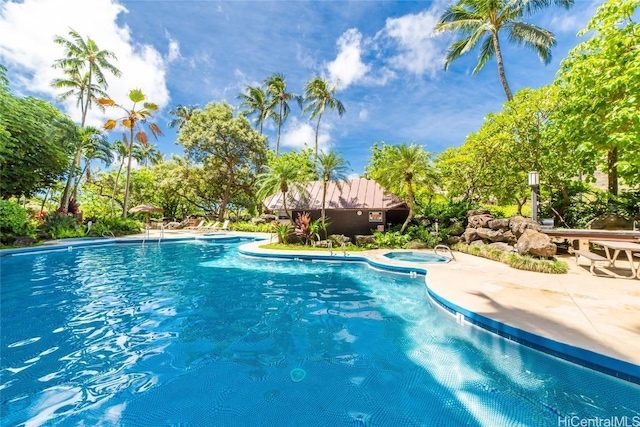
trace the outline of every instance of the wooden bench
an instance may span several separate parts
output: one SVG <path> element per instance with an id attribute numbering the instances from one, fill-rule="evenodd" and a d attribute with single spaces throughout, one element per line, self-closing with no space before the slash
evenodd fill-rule
<path id="1" fill-rule="evenodd" d="M 595 262 L 605 262 L 608 264 L 611 262 L 605 257 L 590 251 L 586 250 L 574 250 L 574 254 L 576 258 L 576 264 L 578 264 L 579 257 L 581 256 L 590 260 L 590 271 L 592 275 L 598 276 L 602 276 L 601 274 L 597 274 L 594 269 L 595 269 Z M 612 275 L 606 274 L 607 277 Z"/>

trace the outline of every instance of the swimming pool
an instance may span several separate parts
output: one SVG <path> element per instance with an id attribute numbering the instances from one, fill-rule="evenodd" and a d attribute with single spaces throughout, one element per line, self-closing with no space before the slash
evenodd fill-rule
<path id="1" fill-rule="evenodd" d="M 395 251 L 384 254 L 385 257 L 396 260 L 403 261 L 418 263 L 437 263 L 448 262 L 451 260 L 443 256 L 438 255 L 434 253 L 419 252 L 407 251 Z"/>
<path id="2" fill-rule="evenodd" d="M 552 357 L 469 326 L 462 326 L 427 300 L 423 277 L 382 272 L 358 263 L 328 263 L 304 261 L 270 261 L 239 257 L 236 243 L 190 242 L 147 245 L 111 245 L 1 258 L 1 424 L 112 425 L 320 426 L 483 425 L 558 425 L 559 417 L 595 418 L 637 416 L 640 387 Z"/>

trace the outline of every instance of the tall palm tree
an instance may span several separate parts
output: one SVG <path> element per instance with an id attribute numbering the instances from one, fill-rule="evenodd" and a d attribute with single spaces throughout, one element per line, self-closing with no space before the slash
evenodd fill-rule
<path id="1" fill-rule="evenodd" d="M 139 162 L 146 167 L 150 164 L 155 165 L 163 162 L 164 158 L 163 154 L 159 151 L 156 145 L 148 143 L 149 144 L 142 144 L 137 146 L 140 151 L 140 158 Z"/>
<path id="2" fill-rule="evenodd" d="M 321 152 L 316 158 L 316 171 L 323 183 L 323 189 L 321 213 L 321 219 L 322 227 L 326 239 L 327 234 L 326 223 L 326 212 L 325 208 L 327 188 L 330 181 L 335 181 L 337 188 L 342 192 L 342 183 L 346 182 L 349 169 L 349 163 L 338 154 L 334 152 L 330 152 L 327 154 Z"/>
<path id="3" fill-rule="evenodd" d="M 179 132 L 191 118 L 195 110 L 198 109 L 198 105 L 192 105 L 186 106 L 179 104 L 173 109 L 169 110 L 169 113 L 177 117 L 171 120 L 166 125 L 171 128 L 177 127 Z"/>
<path id="4" fill-rule="evenodd" d="M 478 62 L 472 73 L 476 75 L 495 54 L 500 80 L 507 98 L 510 101 L 513 97 L 506 78 L 499 36 L 502 29 L 507 32 L 508 40 L 519 45 L 524 45 L 535 50 L 543 63 L 548 64 L 551 59 L 551 49 L 556 43 L 554 35 L 550 32 L 537 26 L 519 20 L 525 15 L 530 15 L 536 11 L 553 4 L 567 8 L 573 5 L 574 0 L 460 0 L 457 4 L 449 6 L 442 15 L 439 22 L 434 29 L 439 32 L 456 32 L 462 34 L 463 38 L 451 44 L 447 52 L 445 60 L 445 71 L 450 66 L 451 62 L 472 50 L 479 43 L 481 44 Z"/>
<path id="5" fill-rule="evenodd" d="M 125 128 L 129 130 L 128 155 L 128 160 L 122 218 L 127 218 L 130 186 L 131 165 L 133 154 L 134 139 L 141 144 L 145 145 L 149 143 L 147 134 L 141 126 L 145 124 L 150 133 L 156 138 L 163 133 L 157 124 L 149 121 L 153 117 L 152 113 L 158 110 L 158 106 L 153 103 L 146 102 L 146 98 L 141 90 L 135 89 L 129 92 L 129 100 L 134 103 L 131 108 L 127 108 L 107 98 L 103 98 L 99 99 L 100 104 L 104 106 L 115 107 L 119 108 L 125 112 L 125 116 L 117 120 L 108 120 L 104 125 L 104 129 L 111 130 L 117 126 L 118 122 Z"/>
<path id="6" fill-rule="evenodd" d="M 122 139 L 114 141 L 112 149 L 119 163 L 119 167 L 114 182 L 111 199 L 111 215 L 114 216 L 114 205 L 115 195 L 124 164 L 128 157 L 129 148 L 128 139 L 126 133 L 122 133 Z M 132 156 L 135 160 L 141 163 L 144 157 L 139 144 L 134 144 Z"/>
<path id="7" fill-rule="evenodd" d="M 315 146 L 314 157 L 318 158 L 318 140 L 320 121 L 327 106 L 332 111 L 336 109 L 340 118 L 345 112 L 345 108 L 341 101 L 335 98 L 334 94 L 336 90 L 336 85 L 330 86 L 325 80 L 320 77 L 315 77 L 307 83 L 305 87 L 304 101 L 308 104 L 304 107 L 303 113 L 311 112 L 311 119 L 318 117 L 315 129 Z"/>
<path id="8" fill-rule="evenodd" d="M 244 108 L 243 113 L 248 116 L 255 115 L 255 119 L 254 120 L 256 127 L 259 127 L 259 132 L 263 134 L 263 126 L 269 114 L 269 106 L 270 102 L 269 95 L 262 87 L 258 86 L 254 87 L 247 85 L 244 93 L 240 93 L 237 98 L 242 101 L 240 107 Z"/>
<path id="9" fill-rule="evenodd" d="M 293 221 L 292 216 L 287 207 L 287 194 L 292 188 L 300 191 L 305 187 L 304 177 L 299 164 L 290 160 L 292 158 L 285 156 L 277 156 L 271 159 L 264 172 L 257 176 L 257 184 L 259 189 L 257 195 L 262 200 L 268 196 L 281 192 L 283 197 L 283 208 L 289 219 Z"/>
<path id="10" fill-rule="evenodd" d="M 279 73 L 276 73 L 266 79 L 265 83 L 268 93 L 271 98 L 271 102 L 269 105 L 269 115 L 273 118 L 277 125 L 278 129 L 276 143 L 276 156 L 279 151 L 279 145 L 282 125 L 288 116 L 289 115 L 290 109 L 288 102 L 292 100 L 296 100 L 300 106 L 302 102 L 301 96 L 291 92 L 286 92 L 286 83 L 283 75 Z M 277 106 L 277 114 L 275 111 Z"/>
<path id="11" fill-rule="evenodd" d="M 103 69 L 118 77 L 122 74 L 109 60 L 117 59 L 114 53 L 106 50 L 101 50 L 91 38 L 84 39 L 79 33 L 71 28 L 69 32 L 70 40 L 59 36 L 54 37 L 54 43 L 64 46 L 66 56 L 55 61 L 54 68 L 61 68 L 66 77 L 53 80 L 52 84 L 55 88 L 67 90 L 58 97 L 62 101 L 74 95 L 77 99 L 77 103 L 81 111 L 81 127 L 85 126 L 87 112 L 99 97 L 106 97 L 105 91 L 108 87 Z M 79 166 L 82 154 L 77 151 L 70 168 L 68 179 L 61 200 L 61 209 L 67 210 L 74 175 Z"/>

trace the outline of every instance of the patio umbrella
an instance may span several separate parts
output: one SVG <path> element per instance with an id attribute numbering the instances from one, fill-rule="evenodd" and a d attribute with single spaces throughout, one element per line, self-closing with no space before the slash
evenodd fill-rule
<path id="1" fill-rule="evenodd" d="M 149 203 L 145 203 L 134 207 L 130 209 L 129 208 L 129 213 L 145 213 L 145 223 L 149 223 L 149 213 L 152 212 L 161 212 L 164 210 L 161 208 L 156 206 Z"/>

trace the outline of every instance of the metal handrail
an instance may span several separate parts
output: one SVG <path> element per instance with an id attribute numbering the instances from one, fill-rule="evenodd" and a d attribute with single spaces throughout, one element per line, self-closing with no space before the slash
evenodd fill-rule
<path id="1" fill-rule="evenodd" d="M 442 249 L 446 250 L 449 254 L 451 259 L 452 259 L 457 262 L 457 261 L 451 250 L 447 245 L 439 244 L 434 247 L 434 252 L 436 255 L 440 255 L 438 253 L 438 249 Z"/>

